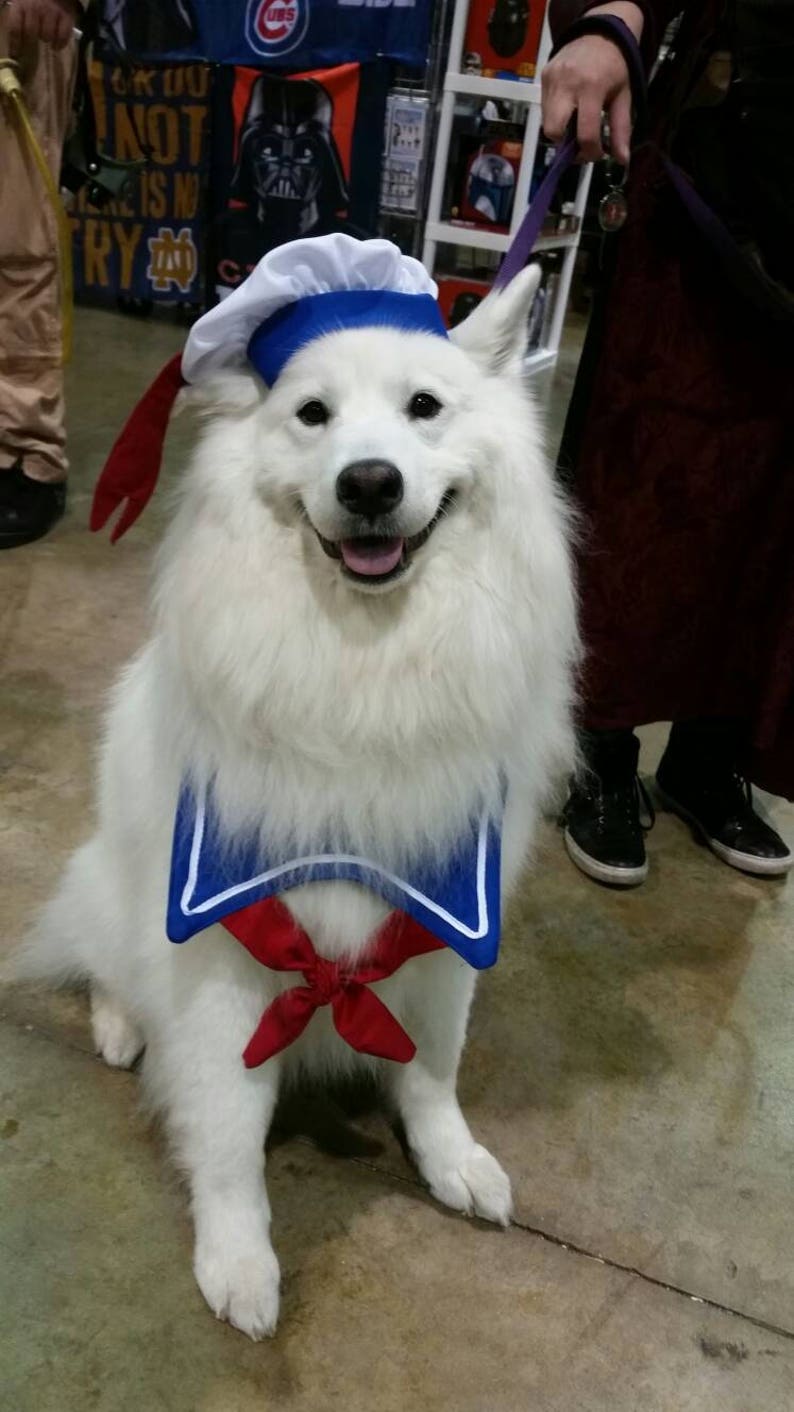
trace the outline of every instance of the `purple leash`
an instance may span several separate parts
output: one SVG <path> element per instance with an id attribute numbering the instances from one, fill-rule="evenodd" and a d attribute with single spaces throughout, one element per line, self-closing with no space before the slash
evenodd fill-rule
<path id="1" fill-rule="evenodd" d="M 539 237 L 551 203 L 562 176 L 575 161 L 579 146 L 574 135 L 576 119 L 574 114 L 565 138 L 525 214 L 512 240 L 493 283 L 493 290 L 503 289 L 524 267 Z M 632 33 L 622 20 L 612 16 L 585 17 L 566 31 L 565 43 L 590 32 L 612 39 L 617 43 L 627 62 L 635 108 L 640 118 L 644 118 L 646 87 L 644 67 L 639 48 Z M 553 57 L 561 46 L 557 46 L 552 52 Z"/>
<path id="2" fill-rule="evenodd" d="M 494 291 L 505 287 L 525 266 L 540 234 L 552 200 L 560 180 L 575 159 L 579 145 L 574 136 L 568 136 L 563 142 L 524 216 L 512 240 L 493 283 Z"/>
<path id="3" fill-rule="evenodd" d="M 664 151 L 657 149 L 660 159 L 673 188 L 688 216 L 739 288 L 752 297 L 767 314 L 790 321 L 794 312 L 794 303 L 789 296 L 781 303 L 780 288 L 752 269 L 732 233 L 720 217 L 699 194 L 689 177 Z M 537 241 L 560 179 L 576 159 L 575 114 L 565 138 L 511 242 L 493 284 L 495 290 L 503 289 L 525 266 Z M 611 40 L 618 46 L 627 64 L 635 112 L 635 135 L 644 136 L 647 119 L 647 87 L 645 69 L 639 45 L 628 26 L 614 15 L 586 15 L 566 30 L 563 41 L 552 52 L 551 58 L 566 44 L 586 34 L 596 34 Z"/>

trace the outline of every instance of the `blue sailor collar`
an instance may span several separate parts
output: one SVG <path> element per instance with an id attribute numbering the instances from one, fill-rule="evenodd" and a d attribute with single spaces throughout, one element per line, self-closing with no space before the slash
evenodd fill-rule
<path id="1" fill-rule="evenodd" d="M 181 943 L 223 918 L 252 904 L 310 882 L 337 880 L 358 882 L 409 915 L 478 970 L 492 966 L 497 958 L 500 935 L 500 880 L 501 836 L 499 824 L 486 810 L 440 868 L 436 861 L 416 865 L 407 878 L 398 876 L 373 860 L 349 854 L 324 853 L 294 858 L 264 852 L 258 840 L 229 846 L 221 834 L 210 791 L 182 788 L 174 828 L 166 930 L 171 941 Z"/>

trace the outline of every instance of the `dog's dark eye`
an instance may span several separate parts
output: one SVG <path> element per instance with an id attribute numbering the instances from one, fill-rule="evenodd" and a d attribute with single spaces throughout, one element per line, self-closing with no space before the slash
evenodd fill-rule
<path id="1" fill-rule="evenodd" d="M 407 411 L 409 416 L 415 419 L 431 419 L 438 415 L 442 408 L 442 404 L 432 393 L 421 391 L 414 394 L 408 405 Z"/>
<path id="2" fill-rule="evenodd" d="M 312 399 L 303 404 L 297 411 L 297 417 L 304 424 L 308 426 L 314 426 L 327 423 L 330 418 L 330 411 L 320 399 Z"/>

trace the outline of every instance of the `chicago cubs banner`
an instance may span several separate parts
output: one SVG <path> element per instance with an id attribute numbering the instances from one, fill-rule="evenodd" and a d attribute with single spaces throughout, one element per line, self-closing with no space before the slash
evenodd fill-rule
<path id="1" fill-rule="evenodd" d="M 202 303 L 204 292 L 204 197 L 202 175 L 207 165 L 210 71 L 202 64 L 133 70 L 128 78 L 116 67 L 92 62 L 90 76 L 100 151 L 121 161 L 140 158 L 138 138 L 151 149 L 145 168 L 133 176 L 126 199 L 112 201 L 99 212 L 87 202 L 88 186 L 79 191 L 72 214 L 75 294 L 113 303 L 120 296 L 146 301 Z"/>
<path id="2" fill-rule="evenodd" d="M 293 69 L 335 65 L 348 61 L 366 61 L 381 56 L 412 66 L 424 66 L 429 44 L 432 0 L 178 0 L 103 0 L 102 29 L 111 42 L 138 59 L 202 60 L 224 64 L 272 65 Z"/>

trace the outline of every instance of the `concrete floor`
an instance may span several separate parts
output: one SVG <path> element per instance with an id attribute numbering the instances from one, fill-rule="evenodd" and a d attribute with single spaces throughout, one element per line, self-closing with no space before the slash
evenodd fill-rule
<path id="1" fill-rule="evenodd" d="M 93 1057 L 84 998 L 8 989 L 0 1006 L 0 1312 L 0 1406 L 10 1412 L 160 1412 L 602 1412 L 789 1412 L 794 1406 L 794 942 L 794 884 L 754 882 L 727 870 L 666 816 L 650 838 L 651 879 L 630 896 L 601 890 L 574 872 L 549 826 L 542 861 L 507 920 L 503 959 L 480 985 L 462 1079 L 463 1101 L 473 1127 L 513 1174 L 517 1221 L 506 1234 L 443 1212 L 426 1196 L 385 1125 L 368 1120 L 381 1149 L 365 1159 L 331 1158 L 295 1138 L 273 1151 L 269 1179 L 284 1287 L 281 1329 L 274 1342 L 256 1346 L 211 1318 L 191 1278 L 189 1229 L 183 1197 L 138 1107 L 136 1076 L 109 1071 Z M 89 829 L 91 757 L 105 688 L 144 630 L 149 559 L 168 501 L 162 491 L 136 530 L 116 548 L 86 532 L 89 495 L 104 453 L 138 391 L 183 338 L 175 324 L 138 324 L 109 313 L 82 311 L 70 392 L 74 470 L 68 519 L 46 542 L 5 556 L 0 569 L 0 736 L 3 944 L 14 942 L 51 888 L 66 854 Z M 542 386 L 558 426 L 574 354 Z M 663 737 L 653 730 L 644 741 L 644 767 L 651 768 Z M 794 837 L 794 810 L 777 803 L 773 816 Z M 168 458 L 174 475 L 184 431 L 176 424 Z"/>

